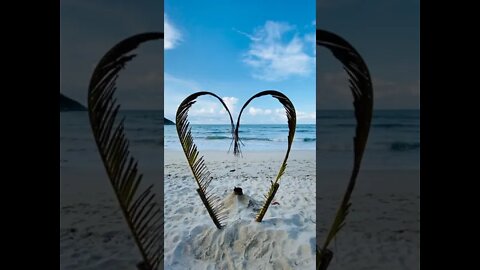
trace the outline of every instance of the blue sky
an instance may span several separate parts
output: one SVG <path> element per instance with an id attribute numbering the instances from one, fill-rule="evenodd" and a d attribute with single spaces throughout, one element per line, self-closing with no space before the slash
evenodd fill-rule
<path id="1" fill-rule="evenodd" d="M 86 105 L 88 84 L 94 68 L 103 55 L 118 42 L 130 36 L 144 32 L 163 30 L 163 2 L 156 0 L 146 0 L 139 2 L 128 0 L 61 0 L 60 5 L 60 92 Z M 162 41 L 153 41 L 144 44 L 136 50 L 138 57 L 131 61 L 121 73 L 117 84 L 118 88 L 116 95 L 123 109 L 158 110 L 163 107 L 163 45 Z"/>
<path id="2" fill-rule="evenodd" d="M 186 96 L 197 91 L 210 91 L 222 96 L 232 111 L 235 118 L 244 102 L 258 91 L 273 89 L 283 92 L 290 98 L 296 107 L 298 123 L 315 123 L 315 69 L 315 1 L 211 1 L 206 5 L 204 1 L 183 0 L 165 1 L 165 50 L 164 54 L 165 84 L 165 116 L 170 119 L 174 118 L 177 107 Z M 252 101 L 242 117 L 242 123 L 284 123 L 284 110 L 278 101 L 269 96 Z M 213 98 L 203 97 L 190 109 L 191 123 L 224 123 L 228 121 L 219 104 Z"/>
<path id="3" fill-rule="evenodd" d="M 349 41 L 362 55 L 369 67 L 373 82 L 374 90 L 374 109 L 419 109 L 420 81 L 420 0 L 318 0 L 317 5 L 317 27 L 334 32 Z M 318 56 L 317 69 L 317 90 L 319 101 L 318 109 L 352 108 L 352 99 L 345 80 L 345 73 L 337 62 L 326 49 L 320 47 L 317 51 Z"/>
<path id="4" fill-rule="evenodd" d="M 172 43 L 152 42 L 144 44 L 137 50 L 138 56 L 119 76 L 117 96 L 122 105 L 122 109 L 159 110 L 165 104 L 167 117 L 172 117 L 177 106 L 188 93 L 200 90 L 212 90 L 222 96 L 237 98 L 237 109 L 249 97 L 258 91 L 271 88 L 283 91 L 291 97 L 301 118 L 299 122 L 306 122 L 315 110 L 315 96 L 319 101 L 317 109 L 352 109 L 352 99 L 342 68 L 326 49 L 318 48 L 317 66 L 311 63 L 314 51 L 308 42 L 315 28 L 312 22 L 316 19 L 318 27 L 337 33 L 347 39 L 362 54 L 370 69 L 374 83 L 375 109 L 418 109 L 420 89 L 420 54 L 419 0 L 322 0 L 315 3 L 311 0 L 293 1 L 237 1 L 219 0 L 215 1 L 171 0 L 164 2 L 156 0 L 146 0 L 139 3 L 128 0 L 61 0 L 60 8 L 60 92 L 85 104 L 89 79 L 95 66 L 106 51 L 119 41 L 132 35 L 149 31 L 162 31 L 164 27 L 163 14 L 167 14 L 167 26 L 172 25 L 179 36 L 167 37 Z M 255 108 L 261 109 L 247 121 L 272 121 L 273 112 L 280 107 L 275 101 L 266 97 L 251 104 Z M 281 38 L 268 43 L 264 29 L 283 28 Z M 275 53 L 264 58 L 268 48 L 272 48 Z M 165 72 L 165 103 L 162 93 Z M 289 43 L 292 51 L 286 52 Z M 317 94 L 313 91 L 317 83 Z M 315 81 L 315 68 L 318 77 Z M 200 104 L 195 107 L 201 111 Z"/>

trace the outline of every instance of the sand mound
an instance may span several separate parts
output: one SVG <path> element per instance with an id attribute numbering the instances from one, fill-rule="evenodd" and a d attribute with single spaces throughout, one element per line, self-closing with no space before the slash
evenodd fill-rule
<path id="1" fill-rule="evenodd" d="M 249 177 L 250 174 L 256 175 L 258 168 L 249 168 L 238 183 L 243 189 L 243 195 L 235 195 L 233 191 L 233 185 L 227 181 L 217 182 L 215 191 L 222 200 L 222 204 L 227 212 L 226 226 L 219 230 L 214 225 L 194 189 L 194 183 L 186 170 L 182 170 L 183 163 L 169 167 L 168 173 L 172 177 L 167 177 L 165 181 L 165 269 L 315 269 L 315 181 L 300 174 L 300 180 L 294 181 L 290 179 L 282 183 L 280 188 L 274 200 L 262 222 L 256 222 L 255 217 L 263 203 L 263 195 L 268 189 L 269 181 L 258 181 L 256 177 Z M 290 192 L 295 189 L 295 193 Z"/>
<path id="2" fill-rule="evenodd" d="M 176 245 L 173 251 L 173 260 L 170 260 L 171 269 L 185 269 L 194 265 L 204 269 L 290 269 L 294 266 L 301 268 L 312 268 L 312 251 L 315 241 L 314 237 L 309 240 L 307 235 L 299 233 L 304 222 L 298 214 L 285 218 L 270 218 L 261 223 L 255 221 L 256 210 L 262 205 L 247 195 L 236 195 L 230 193 L 223 202 L 228 211 L 229 218 L 226 226 L 220 230 L 211 224 L 203 224 L 194 226 L 184 235 L 176 237 Z M 193 260 L 176 260 L 176 258 L 186 258 L 187 256 Z"/>

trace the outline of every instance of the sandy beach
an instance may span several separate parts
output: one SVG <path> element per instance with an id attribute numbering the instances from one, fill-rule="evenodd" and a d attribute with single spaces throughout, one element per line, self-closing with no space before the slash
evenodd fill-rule
<path id="1" fill-rule="evenodd" d="M 285 174 L 282 178 L 278 192 L 263 221 L 259 223 L 255 221 L 255 216 L 263 201 L 263 196 L 267 191 L 280 166 L 284 152 L 246 152 L 237 160 L 233 155 L 220 151 L 203 152 L 208 167 L 214 176 L 214 186 L 229 212 L 225 227 L 219 230 L 212 223 L 196 191 L 196 185 L 188 167 L 183 152 L 177 151 L 165 151 L 165 269 L 315 269 L 315 151 L 292 151 Z M 232 195 L 234 186 L 242 186 L 244 196 Z"/>
<path id="2" fill-rule="evenodd" d="M 195 190 L 195 184 L 181 151 L 166 152 L 165 165 L 165 269 L 286 269 L 314 269 L 313 243 L 316 239 L 321 244 L 331 223 L 346 182 L 349 171 L 321 171 L 318 176 L 317 195 L 311 191 L 315 189 L 315 176 L 314 161 L 309 151 L 293 151 L 289 166 L 303 164 L 304 170 L 287 170 L 286 176 L 296 176 L 298 181 L 288 181 L 287 177 L 283 179 L 275 200 L 280 205 L 272 205 L 261 225 L 253 220 L 255 213 L 241 202 L 233 200 L 230 194 L 233 180 L 218 181 L 218 193 L 224 195 L 231 213 L 225 228 L 221 230 L 216 229 L 205 211 Z M 353 204 L 346 225 L 331 248 L 335 255 L 329 269 L 419 269 L 420 252 L 419 171 L 368 170 L 360 173 L 358 184 L 352 199 Z M 108 182 L 101 167 L 93 166 L 87 169 L 67 163 L 61 167 L 60 236 L 60 269 L 131 269 L 141 259 L 127 229 Z M 262 199 L 261 195 L 268 187 L 268 181 L 248 181 L 255 175 L 270 175 L 277 166 L 276 158 L 269 154 L 244 154 L 244 160 L 238 162 L 238 168 L 241 178 L 236 184 L 241 186 L 254 202 Z M 217 160 L 223 155 L 204 153 L 209 162 L 226 163 L 213 171 L 218 175 L 230 175 L 232 160 Z M 315 239 L 315 197 L 319 211 L 319 230 Z M 151 175 L 160 173 L 160 169 L 145 172 Z"/>
<path id="3" fill-rule="evenodd" d="M 360 173 L 356 187 L 351 200 L 352 206 L 345 225 L 330 248 L 335 254 L 329 268 L 333 270 L 383 269 L 400 270 L 407 269 L 411 270 L 420 269 L 420 182 L 418 170 L 365 170 Z M 317 233 L 317 239 L 322 245 L 335 214 L 348 179 L 349 171 L 321 171 L 318 176 L 317 185 L 317 201 L 319 229 Z"/>
<path id="4" fill-rule="evenodd" d="M 70 269 L 85 270 L 89 269 L 94 270 L 106 269 L 110 270 L 129 269 L 136 269 L 135 265 L 142 260 L 140 254 L 135 245 L 109 183 L 102 168 L 92 169 L 67 167 L 61 169 L 60 224 L 60 270 Z"/>
<path id="5" fill-rule="evenodd" d="M 278 192 L 262 223 L 254 222 L 254 215 L 285 153 L 277 150 L 244 151 L 243 156 L 237 160 L 225 151 L 201 150 L 213 175 L 218 178 L 213 183 L 229 211 L 226 226 L 221 230 L 216 229 L 205 210 L 196 191 L 196 184 L 180 149 L 166 149 L 164 157 L 165 167 L 159 165 L 162 159 L 159 140 L 145 140 L 153 137 L 148 129 L 144 136 L 132 142 L 132 152 L 137 159 L 146 184 L 154 183 L 158 195 L 165 191 L 165 199 L 158 198 L 165 206 L 165 269 L 297 269 L 315 269 L 314 245 L 323 243 L 348 180 L 351 151 L 341 155 L 323 149 L 317 157 L 314 150 L 293 150 Z M 419 269 L 420 251 L 419 169 L 415 162 L 416 153 L 407 151 L 377 151 L 373 140 L 365 158 L 352 199 L 352 207 L 345 226 L 331 246 L 334 256 L 329 269 Z M 128 230 L 89 131 L 86 114 L 67 114 L 63 117 L 60 150 L 60 269 L 134 269 L 141 258 Z M 234 185 L 242 186 L 246 200 L 240 200 L 230 194 Z M 163 174 L 165 178 L 164 187 L 160 183 Z M 317 175 L 315 163 L 321 168 Z M 379 162 L 382 155 L 387 163 Z M 322 142 L 328 143 L 328 138 L 322 138 Z M 317 208 L 320 216 L 314 215 Z M 315 235 L 317 220 L 319 225 Z"/>
<path id="6" fill-rule="evenodd" d="M 230 199 L 230 208 L 236 210 L 237 216 L 232 213 L 224 230 L 217 230 L 203 208 L 195 191 L 195 185 L 181 152 L 165 153 L 165 269 L 187 269 L 191 267 L 197 269 L 252 269 L 313 269 L 314 263 L 312 244 L 316 222 L 315 205 L 310 191 L 315 189 L 315 170 L 311 158 L 293 152 L 289 167 L 302 162 L 307 169 L 301 172 L 287 171 L 287 175 L 295 175 L 306 180 L 294 182 L 284 179 L 275 199 L 280 205 L 271 206 L 263 223 L 259 224 L 252 220 L 255 213 L 240 203 L 231 200 L 231 182 L 219 183 L 219 193 Z M 370 170 L 361 172 L 352 200 L 353 205 L 345 227 L 340 233 L 331 248 L 335 255 L 329 269 L 419 269 L 420 252 L 419 171 Z M 64 164 L 61 170 L 60 233 L 60 269 L 132 269 L 140 258 L 101 167 L 86 169 Z M 317 241 L 322 244 L 337 207 L 348 175 L 348 171 L 321 171 L 318 178 L 316 199 L 320 214 Z M 239 163 L 240 175 L 246 178 L 257 169 L 260 175 L 270 173 L 277 163 L 268 160 L 266 153 L 247 156 L 258 161 L 249 165 Z M 243 180 L 238 182 L 252 199 L 261 200 L 261 194 L 268 186 L 268 181 L 251 181 Z M 215 170 L 218 174 L 230 174 L 230 167 L 226 165 Z M 210 161 L 215 162 L 215 155 L 208 155 Z M 150 174 L 159 173 L 152 170 Z"/>
<path id="7" fill-rule="evenodd" d="M 141 256 L 131 236 L 97 151 L 91 134 L 86 133 L 84 140 L 76 139 L 78 135 L 71 140 L 65 140 L 61 143 L 60 172 L 60 270 L 109 270 L 136 269 L 135 265 L 141 261 Z M 144 176 L 144 186 L 153 183 L 157 194 L 162 195 L 160 179 L 163 174 L 163 167 L 157 165 L 161 160 L 161 152 L 158 146 L 149 149 L 140 147 L 134 143 L 132 149 L 133 154 L 139 161 L 139 167 Z M 162 203 L 160 195 L 157 202 Z M 88 129 L 82 127 L 83 131 Z"/>

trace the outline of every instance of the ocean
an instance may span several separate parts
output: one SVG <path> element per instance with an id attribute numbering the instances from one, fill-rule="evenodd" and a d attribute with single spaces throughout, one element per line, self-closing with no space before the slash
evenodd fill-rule
<path id="1" fill-rule="evenodd" d="M 362 168 L 367 169 L 419 169 L 420 157 L 420 110 L 376 110 L 374 115 Z M 353 111 L 317 111 L 317 124 L 297 124 L 294 143 L 291 150 L 313 150 L 318 149 L 316 163 L 323 169 L 349 169 L 353 161 L 353 138 L 355 130 L 355 121 Z M 162 131 L 162 111 L 123 111 L 120 115 L 125 118 L 126 133 L 131 142 L 131 152 L 140 162 L 158 166 L 159 147 L 164 146 L 165 150 L 181 151 L 176 131 L 175 126 L 165 126 L 163 139 L 161 135 Z M 74 162 L 87 163 L 99 161 L 98 155 L 89 124 L 87 112 L 61 112 L 60 117 L 60 165 Z M 270 125 L 255 125 L 241 124 L 239 135 L 243 142 L 242 151 L 278 151 L 286 150 L 287 144 L 288 128 L 286 124 Z M 228 151 L 231 146 L 230 125 L 192 125 L 192 131 L 195 142 L 200 150 Z"/>
<path id="2" fill-rule="evenodd" d="M 258 151 L 281 150 L 285 150 L 287 146 L 288 128 L 286 124 L 255 125 L 241 124 L 239 130 L 239 135 L 242 142 L 242 151 Z M 192 135 L 196 144 L 200 150 L 213 150 L 228 151 L 232 142 L 231 125 L 198 125 L 192 125 Z M 315 150 L 315 136 L 316 129 L 314 124 L 298 124 L 296 128 L 296 132 L 293 145 L 291 150 Z M 165 149 L 181 150 L 177 134 L 176 127 L 172 126 L 165 126 Z"/>
<path id="3" fill-rule="evenodd" d="M 420 110 L 374 110 L 368 141 L 362 163 L 362 169 L 379 170 L 420 170 Z M 355 120 L 353 111 L 317 111 L 318 136 L 317 141 L 317 165 L 322 169 L 351 169 L 353 162 L 353 139 L 355 132 Z"/>

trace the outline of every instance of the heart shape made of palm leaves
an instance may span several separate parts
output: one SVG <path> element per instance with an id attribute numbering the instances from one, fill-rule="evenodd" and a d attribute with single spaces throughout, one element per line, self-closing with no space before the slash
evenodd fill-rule
<path id="1" fill-rule="evenodd" d="M 220 102 L 228 114 L 230 120 L 231 128 L 234 144 L 234 154 L 239 156 L 241 149 L 240 150 L 241 141 L 238 134 L 239 134 L 240 121 L 243 111 L 253 99 L 269 95 L 277 99 L 285 108 L 289 130 L 288 139 L 288 147 L 283 161 L 275 179 L 271 184 L 269 191 L 265 196 L 265 200 L 262 207 L 257 214 L 256 221 L 261 222 L 279 187 L 279 180 L 285 171 L 295 132 L 296 122 L 296 112 L 294 106 L 287 96 L 278 91 L 272 90 L 268 90 L 257 93 L 253 96 L 243 105 L 238 117 L 235 125 L 230 111 L 222 99 L 216 94 L 209 92 L 198 92 L 191 95 L 184 99 L 177 110 L 176 117 L 176 126 L 178 135 L 189 165 L 198 186 L 197 191 L 213 222 L 219 229 L 225 226 L 226 212 L 220 202 L 220 198 L 213 194 L 210 185 L 213 179 L 210 172 L 206 167 L 204 157 L 200 155 L 198 149 L 193 140 L 190 124 L 188 120 L 188 111 L 195 102 L 198 97 L 207 95 L 212 96 Z"/>

